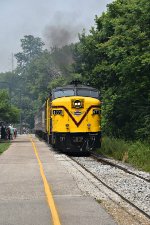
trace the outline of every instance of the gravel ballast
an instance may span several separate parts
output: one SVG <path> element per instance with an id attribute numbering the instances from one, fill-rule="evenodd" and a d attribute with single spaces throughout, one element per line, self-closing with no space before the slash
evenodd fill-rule
<path id="1" fill-rule="evenodd" d="M 68 171 L 75 179 L 78 186 L 82 191 L 84 195 L 88 195 L 94 198 L 107 209 L 107 210 L 114 218 L 120 225 L 133 224 L 141 224 L 146 225 L 150 224 L 150 221 L 144 216 L 119 197 L 119 196 L 108 189 L 97 180 L 90 174 L 73 161 L 66 155 L 54 153 L 55 157 L 63 164 Z M 105 165 L 101 163 L 96 161 L 90 157 L 73 157 L 80 163 L 91 172 L 98 177 L 104 182 L 122 195 L 126 198 L 134 203 L 138 207 L 143 210 L 150 215 L 150 183 L 144 181 L 139 178 L 135 177 L 134 175 L 128 174 L 121 170 L 108 165 Z"/>

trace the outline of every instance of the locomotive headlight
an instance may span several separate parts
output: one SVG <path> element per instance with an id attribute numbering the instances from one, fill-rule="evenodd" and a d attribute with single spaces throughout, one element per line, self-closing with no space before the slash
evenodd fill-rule
<path id="1" fill-rule="evenodd" d="M 73 100 L 72 103 L 72 107 L 75 108 L 83 108 L 83 100 Z"/>

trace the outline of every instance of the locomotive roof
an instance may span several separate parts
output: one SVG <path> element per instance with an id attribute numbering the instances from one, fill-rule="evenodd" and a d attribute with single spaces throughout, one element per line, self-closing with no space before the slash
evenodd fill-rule
<path id="1" fill-rule="evenodd" d="M 88 89 L 92 90 L 90 89 L 95 90 L 97 89 L 90 86 L 80 85 L 65 85 L 67 86 L 57 87 L 54 89 L 52 90 L 54 91 L 62 89 L 71 89 L 78 88 L 82 88 L 85 89 L 83 88 Z"/>

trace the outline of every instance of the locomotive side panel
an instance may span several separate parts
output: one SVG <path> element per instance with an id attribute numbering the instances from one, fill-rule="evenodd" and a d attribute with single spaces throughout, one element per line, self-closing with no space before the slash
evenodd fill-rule
<path id="1" fill-rule="evenodd" d="M 46 105 L 44 102 L 44 104 L 37 114 L 35 116 L 35 120 L 34 118 L 35 122 L 34 120 L 35 126 L 34 124 L 35 134 L 36 134 L 42 138 L 44 138 L 44 135 L 46 131 L 46 116 L 45 109 Z"/>

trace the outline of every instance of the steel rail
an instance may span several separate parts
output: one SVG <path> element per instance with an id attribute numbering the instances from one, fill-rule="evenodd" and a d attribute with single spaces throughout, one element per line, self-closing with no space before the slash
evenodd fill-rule
<path id="1" fill-rule="evenodd" d="M 105 164 L 110 165 L 114 167 L 118 168 L 124 171 L 125 172 L 135 176 L 147 182 L 150 182 L 150 179 L 143 177 L 142 176 L 135 173 L 131 171 L 126 168 L 123 167 L 123 166 L 115 164 L 115 163 L 109 161 L 109 159 L 105 160 L 107 159 L 101 158 L 103 157 L 95 153 L 91 152 L 90 151 L 91 156 L 98 161 L 99 161 Z"/>

